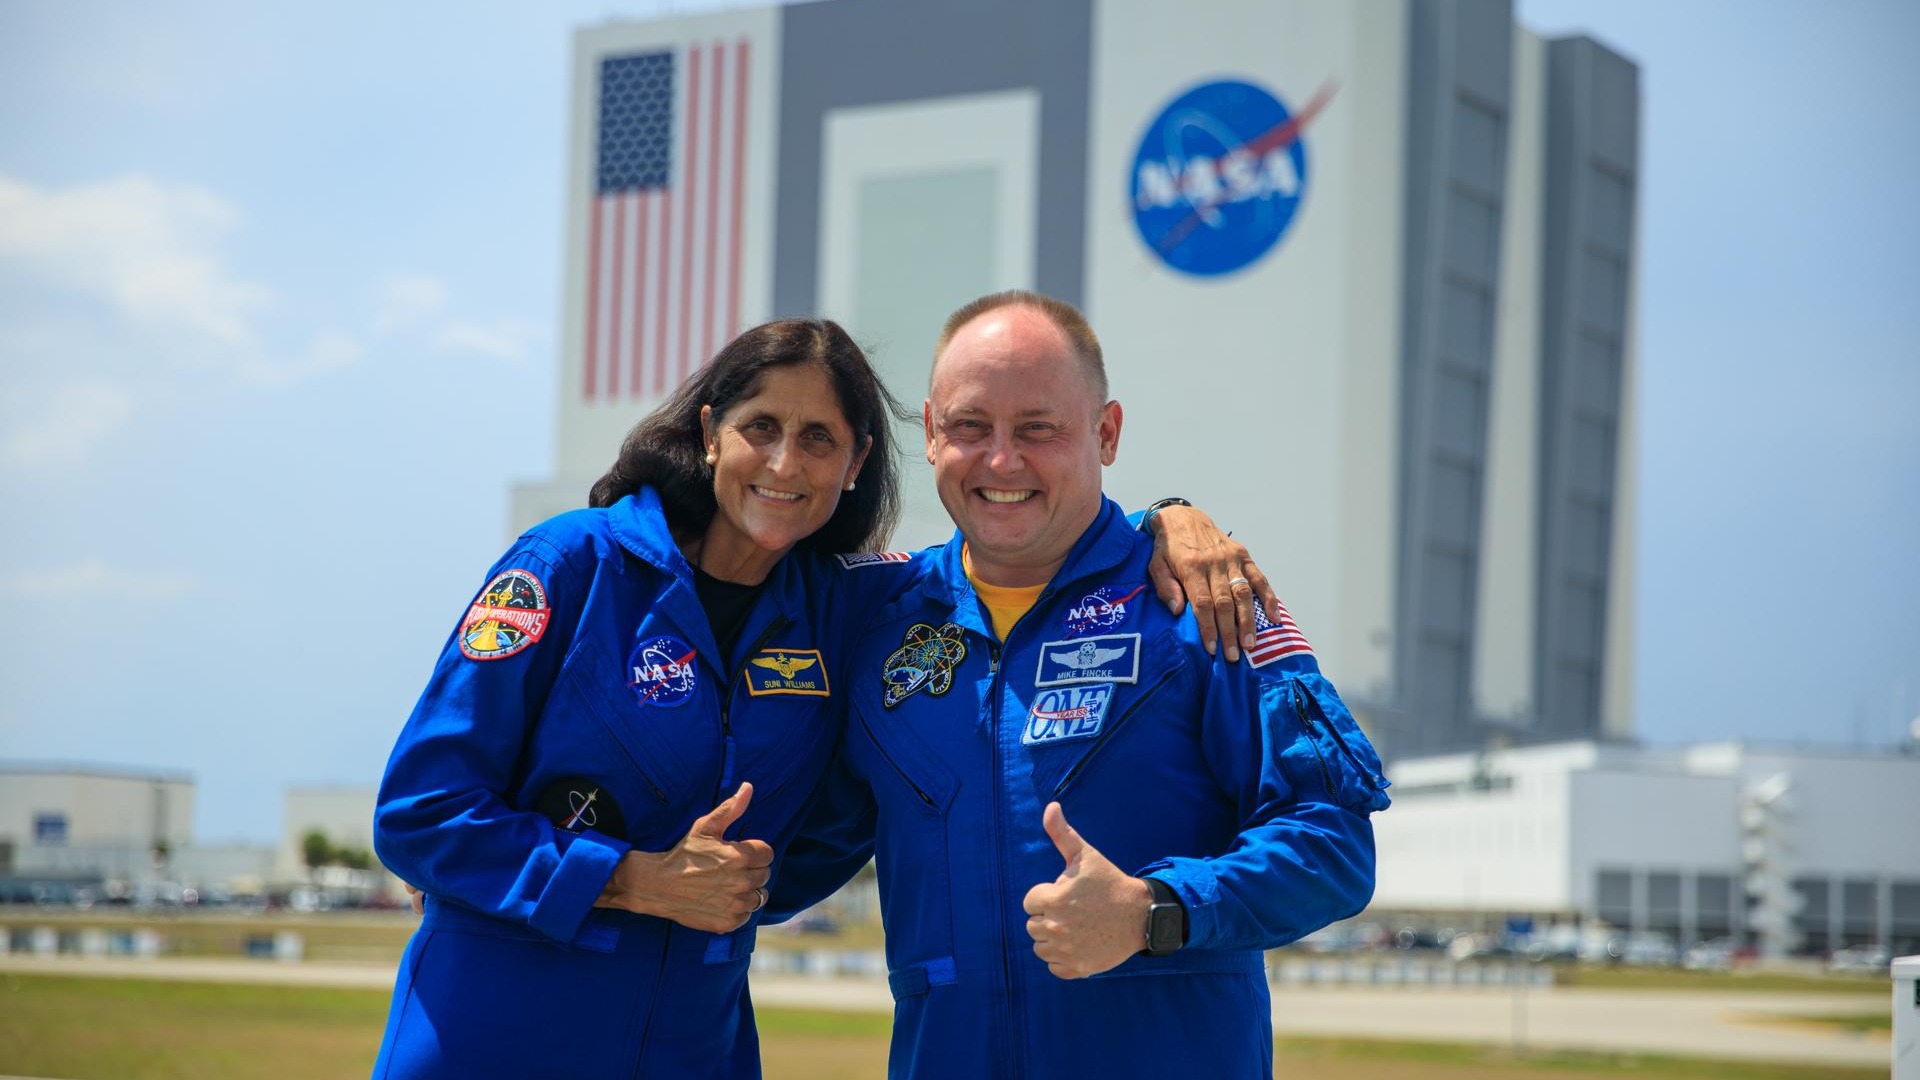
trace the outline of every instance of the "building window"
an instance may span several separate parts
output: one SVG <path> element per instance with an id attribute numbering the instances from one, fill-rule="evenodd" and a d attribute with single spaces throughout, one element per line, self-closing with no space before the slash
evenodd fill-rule
<path id="1" fill-rule="evenodd" d="M 1696 936 L 1705 939 L 1730 935 L 1733 927 L 1734 882 L 1732 876 L 1721 874 L 1700 874 L 1696 880 Z"/>
<path id="2" fill-rule="evenodd" d="M 1681 900 L 1681 881 L 1678 872 L 1651 872 L 1648 876 L 1648 911 L 1647 928 L 1677 934 L 1681 928 L 1682 905 Z"/>
<path id="3" fill-rule="evenodd" d="M 67 816 L 63 813 L 35 813 L 34 818 L 34 842 L 36 846 L 53 847 L 66 847 L 68 836 L 68 825 Z"/>
<path id="4" fill-rule="evenodd" d="M 1596 871 L 1595 886 L 1595 913 L 1600 920 L 1617 927 L 1630 927 L 1633 922 L 1632 899 L 1632 872 L 1625 870 L 1602 870 Z"/>

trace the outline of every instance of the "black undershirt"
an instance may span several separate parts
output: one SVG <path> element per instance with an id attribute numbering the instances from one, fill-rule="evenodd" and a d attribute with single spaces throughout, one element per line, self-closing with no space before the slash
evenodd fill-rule
<path id="1" fill-rule="evenodd" d="M 748 585 L 724 581 L 708 574 L 696 566 L 694 570 L 696 591 L 721 652 L 721 666 L 725 667 L 731 660 L 732 654 L 748 616 L 764 586 L 764 582 Z"/>

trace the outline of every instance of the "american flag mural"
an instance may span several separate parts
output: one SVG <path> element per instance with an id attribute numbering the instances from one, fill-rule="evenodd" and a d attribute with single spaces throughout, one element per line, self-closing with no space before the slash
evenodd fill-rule
<path id="1" fill-rule="evenodd" d="M 739 330 L 744 163 L 750 44 L 743 39 L 692 43 L 677 47 L 600 59 L 593 198 L 589 212 L 582 395 L 587 402 L 662 396 L 681 382 Z"/>

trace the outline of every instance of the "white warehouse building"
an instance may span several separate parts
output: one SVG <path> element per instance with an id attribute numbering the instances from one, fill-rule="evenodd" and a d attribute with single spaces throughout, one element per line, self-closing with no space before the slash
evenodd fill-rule
<path id="1" fill-rule="evenodd" d="M 1380 873 L 1372 911 L 1441 919 L 1497 913 L 1669 933 L 1682 943 L 1725 936 L 1811 955 L 1862 943 L 1889 946 L 1895 954 L 1920 951 L 1920 828 L 1920 753 L 1778 749 L 1729 742 L 1666 750 L 1579 742 L 1397 761 L 1392 810 L 1375 818 Z M 1762 924 L 1773 913 L 1781 920 L 1775 928 Z"/>

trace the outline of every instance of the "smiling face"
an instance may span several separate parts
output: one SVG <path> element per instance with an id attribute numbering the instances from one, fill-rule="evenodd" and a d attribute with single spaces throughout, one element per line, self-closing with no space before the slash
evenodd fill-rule
<path id="1" fill-rule="evenodd" d="M 1037 585 L 1048 581 L 1098 514 L 1101 503 L 1101 468 L 1114 460 L 1122 418 L 1118 402 L 1102 401 L 1065 334 L 1035 307 L 1017 305 L 993 309 L 960 327 L 936 360 L 929 397 L 923 408 L 928 450 L 941 500 L 966 537 L 972 570 L 983 580 L 1002 586 Z"/>
<path id="2" fill-rule="evenodd" d="M 858 444 L 824 367 L 810 363 L 769 368 L 761 375 L 755 392 L 716 416 L 709 406 L 702 409 L 702 426 L 708 454 L 712 456 L 717 510 L 702 540 L 698 564 L 710 574 L 730 581 L 756 582 L 799 541 L 819 529 L 832 516 L 845 485 L 854 481 L 868 448 Z"/>

